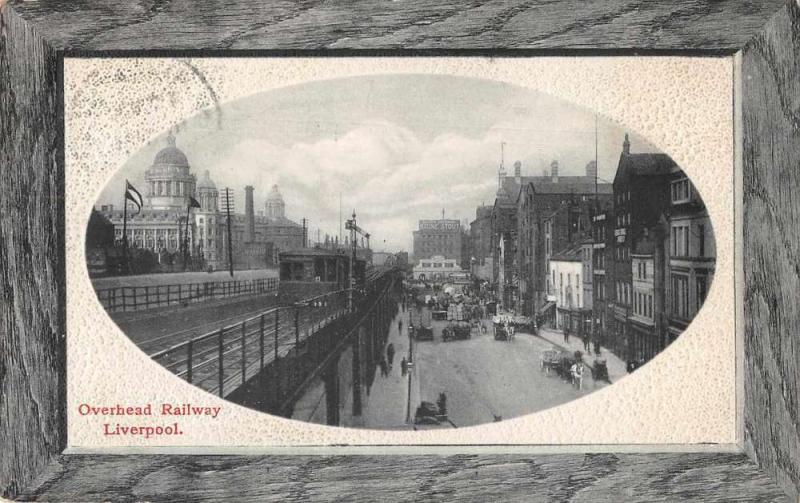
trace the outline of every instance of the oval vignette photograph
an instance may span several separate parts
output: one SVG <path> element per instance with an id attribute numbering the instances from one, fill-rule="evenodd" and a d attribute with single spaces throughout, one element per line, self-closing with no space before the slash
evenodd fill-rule
<path id="1" fill-rule="evenodd" d="M 485 79 L 415 74 L 397 74 L 321 80 L 272 90 L 225 103 L 184 120 L 145 144 L 111 177 L 87 218 L 86 257 L 89 275 L 100 304 L 123 333 L 144 353 L 182 380 L 225 400 L 269 414 L 322 425 L 385 430 L 424 430 L 460 428 L 510 419 L 570 402 L 612 385 L 646 365 L 684 332 L 703 305 L 714 277 L 716 254 L 714 232 L 705 203 L 684 170 L 645 138 L 589 110 L 535 90 Z"/>

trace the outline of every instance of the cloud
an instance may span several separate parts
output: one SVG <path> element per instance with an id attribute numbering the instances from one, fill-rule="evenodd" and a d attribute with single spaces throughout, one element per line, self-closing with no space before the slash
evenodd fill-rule
<path id="1" fill-rule="evenodd" d="M 424 142 L 411 129 L 383 120 L 365 120 L 340 136 L 323 138 L 313 142 L 297 142 L 287 146 L 278 146 L 265 140 L 249 139 L 237 143 L 211 167 L 213 177 L 220 183 L 235 186 L 251 184 L 257 188 L 256 205 L 262 207 L 267 192 L 273 184 L 278 184 L 287 204 L 287 216 L 297 221 L 309 218 L 312 238 L 318 227 L 323 234 L 337 235 L 339 228 L 339 193 L 342 198 L 343 217 L 347 218 L 354 209 L 360 224 L 374 236 L 373 245 L 391 250 L 412 249 L 412 230 L 419 219 L 439 218 L 444 208 L 447 218 L 459 219 L 466 224 L 474 218 L 476 206 L 493 203 L 497 182 L 501 140 L 514 147 L 507 148 L 507 171 L 513 173 L 513 159 L 523 159 L 523 175 L 539 174 L 552 158 L 560 159 L 563 174 L 578 174 L 589 160 L 575 145 L 585 146 L 586 140 L 562 132 L 543 130 L 532 136 L 532 128 L 515 123 L 499 123 L 478 136 L 446 132 Z"/>

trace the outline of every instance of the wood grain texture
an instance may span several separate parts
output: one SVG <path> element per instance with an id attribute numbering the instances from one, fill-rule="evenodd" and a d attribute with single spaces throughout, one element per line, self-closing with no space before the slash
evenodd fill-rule
<path id="1" fill-rule="evenodd" d="M 767 23 L 784 1 L 701 0 L 580 2 L 576 0 L 466 0 L 460 3 L 423 0 L 336 2 L 317 0 L 208 0 L 83 0 L 15 1 L 0 10 L 0 345 L 0 494 L 53 501 L 98 500 L 303 500 L 308 499 L 510 501 L 785 501 L 769 475 L 796 501 L 800 479 L 799 371 L 800 363 L 800 308 L 795 301 L 800 284 L 800 203 L 793 190 L 800 184 L 800 88 L 798 6 L 793 2 Z M 63 164 L 61 158 L 57 63 L 62 51 L 211 49 L 228 50 L 348 48 L 543 49 L 738 50 L 767 24 L 766 28 L 746 49 L 744 56 L 745 197 L 746 437 L 753 464 L 744 455 L 700 454 L 501 456 L 270 457 L 172 456 L 56 456 L 66 444 L 63 235 Z"/>
<path id="2" fill-rule="evenodd" d="M 745 406 L 744 417 L 746 441 L 755 458 L 796 501 L 800 496 L 800 305 L 798 295 L 800 291 L 800 198 L 797 191 L 800 186 L 800 5 L 791 1 L 742 52 L 742 104 L 744 172 L 744 193 L 745 343 Z"/>
<path id="3" fill-rule="evenodd" d="M 67 0 L 33 1 L 13 0 L 12 5 L 24 18 L 39 28 L 53 47 L 86 50 L 218 49 L 413 48 L 443 48 L 447 49 L 494 48 L 566 49 L 570 48 L 641 49 L 695 49 L 736 51 L 755 35 L 782 5 L 783 0 L 690 0 L 668 1 L 616 0 L 589 2 L 581 0 L 368 0 L 358 1 L 288 0 L 208 0 L 201 2 L 186 0 Z"/>
<path id="4" fill-rule="evenodd" d="M 100 499 L 120 501 L 427 501 L 487 502 L 491 501 L 622 502 L 666 502 L 689 501 L 718 502 L 787 502 L 786 496 L 743 454 L 585 454 L 529 456 L 513 455 L 401 456 L 97 456 L 64 456 L 37 480 L 37 486 L 20 496 L 20 500 L 75 501 L 94 501 Z"/>
<path id="5" fill-rule="evenodd" d="M 60 145 L 57 66 L 56 53 L 46 45 L 31 26 L 6 7 L 0 10 L 0 215 L 0 379 L 0 494 L 12 495 L 48 464 L 52 456 L 62 451 L 66 441 L 65 381 L 63 227 L 63 174 L 57 160 Z"/>

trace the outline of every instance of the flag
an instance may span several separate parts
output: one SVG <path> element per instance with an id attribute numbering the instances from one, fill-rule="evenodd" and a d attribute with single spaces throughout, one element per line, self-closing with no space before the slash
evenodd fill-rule
<path id="1" fill-rule="evenodd" d="M 137 214 L 140 212 L 143 205 L 143 200 L 142 196 L 138 190 L 136 189 L 126 180 L 126 184 L 125 199 L 130 201 L 134 203 L 137 207 Z"/>
<path id="2" fill-rule="evenodd" d="M 201 208 L 200 204 L 196 199 L 189 195 L 188 208 Z"/>

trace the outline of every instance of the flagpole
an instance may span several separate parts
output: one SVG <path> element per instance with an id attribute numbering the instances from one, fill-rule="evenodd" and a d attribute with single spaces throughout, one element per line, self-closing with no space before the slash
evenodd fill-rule
<path id="1" fill-rule="evenodd" d="M 184 239 L 184 248 L 183 252 L 184 258 L 184 272 L 187 268 L 188 255 L 189 237 L 188 233 L 189 221 L 191 205 L 191 200 L 187 204 L 187 209 L 185 230 Z"/>
<path id="2" fill-rule="evenodd" d="M 125 184 L 125 188 L 123 198 L 123 274 L 129 274 L 130 270 L 128 256 L 127 222 L 127 191 L 128 181 L 126 180 Z"/>

